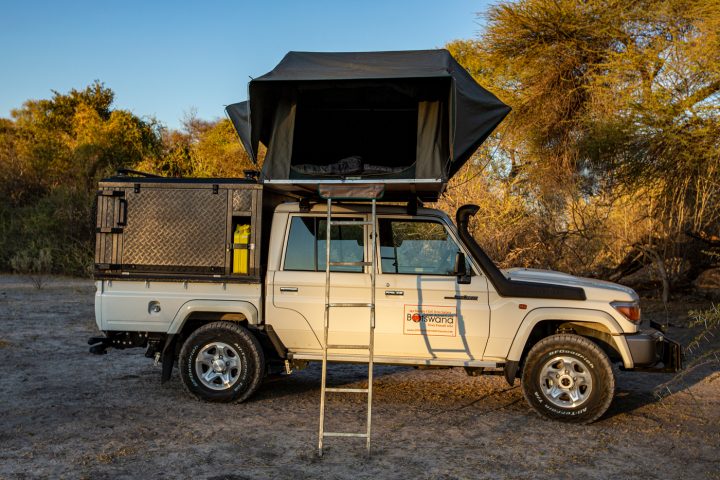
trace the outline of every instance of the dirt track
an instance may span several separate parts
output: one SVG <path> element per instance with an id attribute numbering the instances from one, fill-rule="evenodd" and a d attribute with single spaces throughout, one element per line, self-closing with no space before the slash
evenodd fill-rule
<path id="1" fill-rule="evenodd" d="M 366 458 L 361 440 L 331 439 L 322 460 L 315 453 L 319 392 L 319 369 L 316 365 L 285 378 L 267 382 L 247 404 L 213 405 L 196 401 L 185 395 L 175 370 L 172 381 L 161 387 L 158 370 L 141 350 L 111 351 L 106 357 L 88 354 L 85 339 L 95 333 L 92 282 L 54 278 L 42 291 L 17 277 L 0 275 L 0 478 L 203 478 L 219 480 L 262 478 L 295 479 L 311 478 L 436 479 L 519 478 L 720 478 L 720 373 L 707 368 L 691 378 L 688 388 L 673 387 L 673 393 L 659 403 L 652 390 L 669 376 L 620 372 L 617 396 L 608 414 L 591 426 L 564 425 L 539 418 L 527 407 L 517 382 L 513 388 L 497 377 L 467 377 L 463 370 L 419 370 L 397 367 L 377 367 L 374 409 L 373 455 Z M 346 395 L 330 402 L 330 428 L 358 429 L 363 403 Z M 340 384 L 360 386 L 364 373 L 362 366 L 338 366 L 330 374 Z M 670 335 L 688 339 L 690 331 L 678 327 Z M 682 305 L 675 308 L 680 312 L 703 305 Z"/>

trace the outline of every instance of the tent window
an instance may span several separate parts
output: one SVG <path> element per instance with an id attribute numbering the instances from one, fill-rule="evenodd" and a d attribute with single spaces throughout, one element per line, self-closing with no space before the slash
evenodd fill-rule
<path id="1" fill-rule="evenodd" d="M 308 85 L 298 90 L 295 99 L 292 142 L 290 157 L 291 178 L 332 177 L 353 177 L 415 178 L 417 163 L 424 172 L 430 167 L 436 177 L 441 175 L 441 157 L 447 158 L 447 122 L 442 108 L 428 108 L 428 105 L 439 105 L 447 93 L 447 83 L 443 82 L 442 87 L 432 82 L 405 82 L 365 85 L 352 84 Z M 420 152 L 418 148 L 427 149 L 434 151 Z"/>
<path id="2" fill-rule="evenodd" d="M 325 107 L 305 106 L 299 102 L 297 109 L 291 166 L 299 173 L 308 174 L 324 173 L 330 175 L 365 175 L 398 173 L 412 166 L 416 158 L 418 103 L 384 108 L 376 107 L 331 106 Z"/>

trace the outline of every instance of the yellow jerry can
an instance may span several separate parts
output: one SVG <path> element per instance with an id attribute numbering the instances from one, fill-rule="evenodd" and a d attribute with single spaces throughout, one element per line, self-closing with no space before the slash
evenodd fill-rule
<path id="1" fill-rule="evenodd" d="M 248 274 L 248 267 L 249 251 L 248 246 L 250 238 L 250 225 L 244 224 L 238 224 L 234 233 L 233 244 L 243 244 L 244 246 L 240 248 L 234 248 L 233 253 L 233 268 L 232 272 L 235 274 Z"/>

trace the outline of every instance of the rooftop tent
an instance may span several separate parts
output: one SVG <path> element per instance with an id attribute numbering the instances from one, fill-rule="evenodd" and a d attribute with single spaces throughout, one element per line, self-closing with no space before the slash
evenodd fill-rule
<path id="1" fill-rule="evenodd" d="M 436 198 L 450 177 L 455 174 L 511 109 L 482 87 L 444 50 L 421 51 L 334 53 L 289 52 L 271 72 L 249 82 L 249 101 L 227 106 L 227 112 L 248 152 L 255 161 L 260 141 L 268 147 L 262 171 L 262 182 L 289 190 L 317 188 L 318 181 L 326 182 L 370 181 L 387 183 L 389 190 L 412 191 L 422 198 Z"/>

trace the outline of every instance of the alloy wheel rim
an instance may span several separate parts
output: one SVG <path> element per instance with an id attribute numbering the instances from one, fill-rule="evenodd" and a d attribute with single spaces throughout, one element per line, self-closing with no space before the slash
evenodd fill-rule
<path id="1" fill-rule="evenodd" d="M 543 394 L 550 403 L 560 408 L 578 408 L 588 400 L 593 388 L 592 376 L 587 365 L 576 357 L 563 355 L 554 357 L 546 362 L 540 370 L 540 384 Z"/>
<path id="2" fill-rule="evenodd" d="M 210 389 L 219 391 L 228 389 L 233 387 L 240 377 L 240 369 L 241 365 L 238 353 L 235 348 L 223 342 L 212 342 L 203 346 L 196 356 L 195 363 L 195 372 L 198 378 L 203 385 Z"/>

